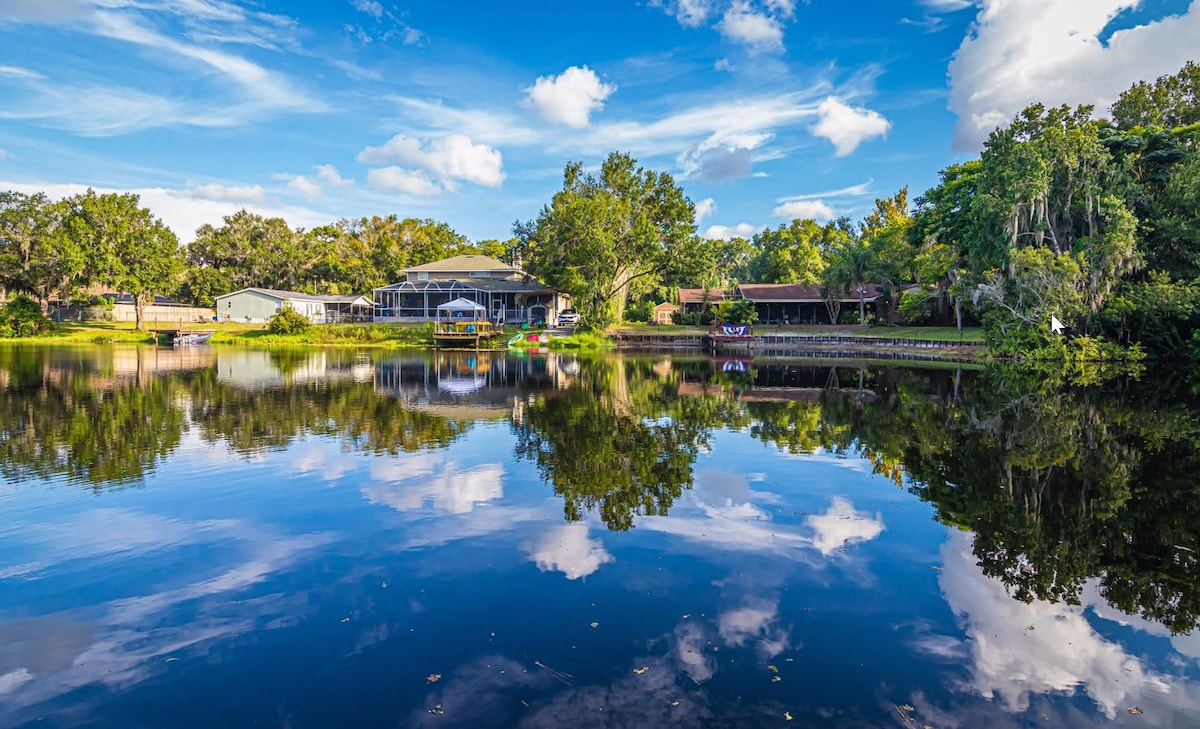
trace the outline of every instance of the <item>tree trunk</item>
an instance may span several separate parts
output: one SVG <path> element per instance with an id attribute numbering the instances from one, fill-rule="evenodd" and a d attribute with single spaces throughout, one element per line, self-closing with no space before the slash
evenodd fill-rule
<path id="1" fill-rule="evenodd" d="M 144 308 L 145 304 L 144 299 L 141 295 L 133 295 L 133 301 L 135 310 L 136 330 L 140 331 L 144 331 Z"/>

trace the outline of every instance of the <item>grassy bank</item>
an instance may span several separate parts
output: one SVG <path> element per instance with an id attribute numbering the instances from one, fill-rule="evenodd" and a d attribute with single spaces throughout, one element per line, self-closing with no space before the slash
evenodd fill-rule
<path id="1" fill-rule="evenodd" d="M 265 324 L 229 323 L 187 323 L 184 328 L 196 330 L 217 330 L 210 341 L 214 344 L 261 346 L 288 345 L 378 347 L 420 347 L 429 345 L 431 328 L 429 324 L 339 324 L 314 326 L 302 333 L 287 335 L 273 334 L 267 330 Z M 138 331 L 132 322 L 90 322 L 56 322 L 50 331 L 38 336 L 11 340 L 25 343 L 132 344 L 152 344 L 156 341 L 153 332 L 154 323 L 149 323 L 146 330 Z M 175 325 L 158 323 L 161 328 L 179 328 Z"/>
<path id="2" fill-rule="evenodd" d="M 780 333 L 786 334 L 854 336 L 867 338 L 890 339 L 916 339 L 943 342 L 981 345 L 985 343 L 983 329 L 976 327 L 960 331 L 953 327 L 851 326 L 796 326 L 754 325 L 754 332 L 759 335 Z M 699 336 L 707 333 L 707 327 L 692 326 L 635 324 L 626 324 L 611 329 L 610 333 L 624 332 L 650 334 L 665 336 Z"/>
<path id="3" fill-rule="evenodd" d="M 223 322 L 189 324 L 188 328 L 217 330 L 210 343 L 249 346 L 340 346 L 393 348 L 430 346 L 431 325 L 427 323 L 379 324 L 374 323 L 315 325 L 300 333 L 287 335 L 270 333 L 264 324 Z M 823 335 L 843 335 L 882 339 L 903 338 L 975 345 L 984 344 L 983 330 L 976 328 L 959 331 L 951 327 L 855 327 L 755 326 L 757 334 L 784 333 Z M 138 331 L 132 322 L 93 322 L 56 322 L 51 331 L 39 336 L 15 341 L 53 343 L 154 343 L 150 322 L 146 331 Z M 548 346 L 558 349 L 602 349 L 612 342 L 603 334 L 581 331 L 573 335 L 535 343 L 521 342 L 527 346 Z M 660 336 L 698 336 L 707 333 L 707 327 L 665 325 L 661 326 L 627 324 L 607 331 L 610 336 L 620 332 L 651 333 Z"/>
<path id="4" fill-rule="evenodd" d="M 315 325 L 302 332 L 294 334 L 273 334 L 263 325 L 224 323 L 219 325 L 210 342 L 214 344 L 225 344 L 261 346 L 290 345 L 323 346 L 384 347 L 425 347 L 430 345 L 432 327 L 428 324 L 341 324 Z"/>

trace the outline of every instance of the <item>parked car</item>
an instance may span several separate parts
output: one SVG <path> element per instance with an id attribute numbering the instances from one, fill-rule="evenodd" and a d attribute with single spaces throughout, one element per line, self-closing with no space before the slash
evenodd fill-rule
<path id="1" fill-rule="evenodd" d="M 578 325 L 580 316 L 577 311 L 573 309 L 565 309 L 558 314 L 557 325 L 561 327 L 573 327 Z"/>

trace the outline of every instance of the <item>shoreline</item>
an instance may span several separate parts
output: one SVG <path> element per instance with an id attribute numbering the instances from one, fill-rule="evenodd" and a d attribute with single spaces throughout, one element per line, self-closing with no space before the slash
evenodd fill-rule
<path id="1" fill-rule="evenodd" d="M 787 357 L 827 359 L 861 358 L 897 361 L 935 361 L 978 363 L 987 358 L 987 349 L 977 329 L 957 332 L 946 328 L 884 327 L 869 329 L 858 327 L 762 327 L 744 349 L 714 353 L 707 339 L 706 327 L 613 327 L 595 338 L 603 338 L 602 348 L 645 353 L 678 352 L 728 358 Z M 302 334 L 290 335 L 271 334 L 262 325 L 219 325 L 209 345 L 257 348 L 295 347 L 424 350 L 446 349 L 435 347 L 429 337 L 428 324 L 317 324 Z M 0 343 L 45 346 L 81 344 L 92 345 L 163 345 L 154 335 L 155 325 L 143 331 L 111 323 L 72 324 L 59 331 L 37 337 L 2 339 Z M 551 348 L 588 351 L 572 336 L 550 338 Z M 558 348 L 551 344 L 556 339 L 563 343 Z M 508 346 L 487 351 L 507 351 Z M 544 335 L 531 329 L 530 334 Z"/>

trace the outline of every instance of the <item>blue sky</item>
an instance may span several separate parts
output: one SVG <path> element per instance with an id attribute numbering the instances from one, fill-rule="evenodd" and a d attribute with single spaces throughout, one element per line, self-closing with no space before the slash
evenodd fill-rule
<path id="1" fill-rule="evenodd" d="M 861 216 L 877 198 L 908 185 L 913 197 L 933 185 L 944 165 L 976 154 L 988 131 L 1033 101 L 1092 103 L 1102 110 L 1133 81 L 1174 72 L 1200 52 L 1200 1 L 1174 0 L 628 0 L 531 2 L 336 0 L 291 3 L 239 0 L 0 0 L 0 189 L 43 190 L 58 197 L 84 189 L 134 191 L 186 241 L 197 227 L 243 207 L 309 228 L 345 217 L 390 213 L 443 220 L 470 238 L 508 238 L 513 220 L 533 218 L 561 185 L 562 168 L 571 159 L 595 166 L 612 150 L 630 151 L 644 165 L 674 174 L 698 208 L 699 230 L 709 236 L 743 234 L 799 217 Z"/>

